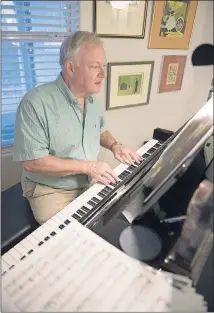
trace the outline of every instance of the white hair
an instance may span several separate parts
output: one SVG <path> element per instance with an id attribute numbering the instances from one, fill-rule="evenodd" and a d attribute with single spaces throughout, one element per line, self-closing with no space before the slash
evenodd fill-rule
<path id="1" fill-rule="evenodd" d="M 78 52 L 80 48 L 80 46 L 84 43 L 88 43 L 95 44 L 103 46 L 103 43 L 99 37 L 94 33 L 86 31 L 77 31 L 72 35 L 66 38 L 63 42 L 60 48 L 60 57 L 59 62 L 62 69 L 64 68 L 64 62 L 67 60 L 72 61 Z"/>

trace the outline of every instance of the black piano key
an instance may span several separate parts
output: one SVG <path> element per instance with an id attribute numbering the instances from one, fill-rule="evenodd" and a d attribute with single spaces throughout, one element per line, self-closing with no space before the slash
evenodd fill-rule
<path id="1" fill-rule="evenodd" d="M 59 228 L 62 230 L 65 226 L 62 224 L 58 226 L 60 227 Z"/>
<path id="2" fill-rule="evenodd" d="M 38 246 L 40 246 L 44 244 L 43 240 L 42 242 L 41 240 L 38 244 Z"/>
<path id="3" fill-rule="evenodd" d="M 94 207 L 96 204 L 96 203 L 91 200 L 90 199 L 87 203 Z"/>
<path id="4" fill-rule="evenodd" d="M 23 256 L 19 259 L 22 260 L 26 258 L 25 254 L 24 256 Z"/>
<path id="5" fill-rule="evenodd" d="M 78 220 L 82 217 L 79 216 L 75 213 L 71 216 Z"/>
<path id="6" fill-rule="evenodd" d="M 91 200 L 97 203 L 99 203 L 101 201 L 95 197 L 94 196 Z"/>
<path id="7" fill-rule="evenodd" d="M 84 216 L 85 214 L 86 213 L 81 210 L 79 209 L 78 208 L 77 212 L 80 216 Z"/>
<path id="8" fill-rule="evenodd" d="M 43 239 L 46 241 L 47 241 L 51 238 L 48 236 Z"/>
<path id="9" fill-rule="evenodd" d="M 125 176 L 122 172 L 118 177 L 123 180 L 126 176 L 126 174 Z"/>
<path id="10" fill-rule="evenodd" d="M 56 235 L 56 231 L 55 233 L 54 231 L 50 233 L 51 236 L 55 236 Z"/>
<path id="11" fill-rule="evenodd" d="M 153 148 L 150 148 L 147 152 L 151 154 L 157 150 Z"/>
<path id="12" fill-rule="evenodd" d="M 101 190 L 98 194 L 100 197 L 105 198 L 106 196 Z"/>
<path id="13" fill-rule="evenodd" d="M 110 187 L 106 186 L 107 187 L 103 188 L 110 192 L 112 189 Z"/>
<path id="14" fill-rule="evenodd" d="M 162 145 L 160 143 L 156 143 L 154 146 L 154 148 L 158 148 Z"/>
<path id="15" fill-rule="evenodd" d="M 101 190 L 106 196 L 107 194 L 108 196 L 109 192 L 106 188 L 105 186 L 105 188 Z"/>
<path id="16" fill-rule="evenodd" d="M 28 254 L 30 254 L 35 250 L 32 249 L 28 251 Z"/>
<path id="17" fill-rule="evenodd" d="M 67 219 L 63 222 L 67 225 L 70 223 L 70 220 Z"/>
<path id="18" fill-rule="evenodd" d="M 81 210 L 87 213 L 87 212 L 91 210 L 85 206 L 83 206 L 82 205 Z"/>
<path id="19" fill-rule="evenodd" d="M 109 184 L 113 187 L 116 187 L 117 186 L 119 182 L 115 182 L 117 183 L 111 183 Z"/>
<path id="20" fill-rule="evenodd" d="M 15 265 L 14 264 L 10 266 L 9 269 L 10 271 Z"/>
<path id="21" fill-rule="evenodd" d="M 126 176 L 127 176 L 131 173 L 126 170 L 122 173 Z"/>
<path id="22" fill-rule="evenodd" d="M 127 170 L 132 171 L 134 171 L 136 168 L 136 166 L 132 165 L 128 167 Z"/>
<path id="23" fill-rule="evenodd" d="M 143 156 L 144 159 L 145 157 L 145 159 L 149 157 L 150 155 L 147 153 L 146 152 Z"/>

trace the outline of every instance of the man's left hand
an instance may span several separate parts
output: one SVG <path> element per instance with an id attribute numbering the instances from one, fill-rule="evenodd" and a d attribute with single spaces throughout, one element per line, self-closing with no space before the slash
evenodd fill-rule
<path id="1" fill-rule="evenodd" d="M 119 144 L 117 144 L 113 146 L 112 151 L 114 155 L 115 158 L 122 163 L 129 164 L 134 164 L 134 162 L 138 163 L 139 164 L 143 159 L 135 150 L 127 147 L 125 147 Z"/>

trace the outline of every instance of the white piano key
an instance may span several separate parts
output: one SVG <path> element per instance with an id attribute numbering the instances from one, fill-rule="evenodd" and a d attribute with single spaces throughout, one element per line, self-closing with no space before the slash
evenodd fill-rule
<path id="1" fill-rule="evenodd" d="M 39 228 L 35 230 L 36 236 L 41 235 L 43 236 L 43 239 L 50 233 L 45 229 L 40 226 Z"/>
<path id="2" fill-rule="evenodd" d="M 32 249 L 32 243 L 31 242 L 27 240 L 27 237 L 20 242 L 27 250 L 28 248 L 28 251 Z"/>
<path id="3" fill-rule="evenodd" d="M 136 151 L 141 155 L 143 155 L 145 153 L 157 143 L 158 141 L 154 139 L 153 139 L 149 141 L 139 149 Z"/>
<path id="4" fill-rule="evenodd" d="M 31 234 L 32 235 L 27 236 L 26 239 L 31 245 L 31 248 L 37 246 L 37 245 L 39 241 Z"/>
<path id="5" fill-rule="evenodd" d="M 10 266 L 7 262 L 2 259 L 1 262 L 1 267 L 2 273 L 6 271 L 7 271 Z"/>
<path id="6" fill-rule="evenodd" d="M 56 215 L 55 215 L 50 219 L 53 220 L 57 225 L 58 223 L 58 227 L 62 222 L 61 218 Z M 61 212 L 65 210 L 63 208 L 63 210 Z M 67 216 L 66 214 L 65 216 Z"/>
<path id="7" fill-rule="evenodd" d="M 74 213 L 76 213 L 77 210 L 80 209 L 81 205 L 82 207 L 82 203 L 78 202 L 78 198 L 74 200 L 62 210 L 61 211 L 62 214 L 64 214 L 69 217 Z"/>
<path id="8" fill-rule="evenodd" d="M 10 266 L 15 265 L 17 263 L 17 259 L 16 261 L 10 254 L 7 253 L 9 252 L 5 253 L 2 257 L 3 260 Z"/>
<path id="9" fill-rule="evenodd" d="M 41 226 L 40 228 L 32 233 L 32 236 L 34 236 L 38 242 L 45 240 L 43 239 L 48 235 L 46 233 L 42 232 L 41 231 Z"/>
<path id="10" fill-rule="evenodd" d="M 13 248 L 9 250 L 8 253 L 9 255 L 17 261 L 19 261 L 21 259 L 22 255 L 14 248 Z"/>
<path id="11" fill-rule="evenodd" d="M 48 222 L 46 222 L 40 226 L 42 227 L 42 228 L 46 230 L 48 230 L 46 231 L 50 234 L 53 230 L 53 228 L 46 223 Z"/>
<path id="12" fill-rule="evenodd" d="M 59 223 L 58 223 L 51 218 L 51 219 L 48 220 L 47 223 L 50 227 L 52 227 L 54 231 L 58 230 Z"/>
<path id="13" fill-rule="evenodd" d="M 28 251 L 21 243 L 18 243 L 15 247 L 16 249 L 22 256 L 26 254 Z"/>

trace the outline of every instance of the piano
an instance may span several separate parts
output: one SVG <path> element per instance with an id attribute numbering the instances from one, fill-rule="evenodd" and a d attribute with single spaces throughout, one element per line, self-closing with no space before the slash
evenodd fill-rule
<path id="1" fill-rule="evenodd" d="M 80 223 L 91 229 L 98 223 L 100 222 L 101 218 L 118 199 L 122 197 L 143 174 L 142 169 L 143 167 L 143 172 L 149 169 L 163 150 L 166 144 L 162 141 L 154 139 L 151 139 L 137 151 L 142 155 L 143 159 L 142 163 L 133 165 L 119 164 L 114 170 L 121 180 L 118 183 L 107 186 L 100 184 L 95 184 L 62 210 L 38 228 L 8 251 L 2 255 L 2 275 L 6 275 L 8 271 L 12 269 L 20 262 L 42 246 L 49 243 L 49 240 L 63 230 L 70 222 L 72 218 L 76 219 Z"/>

